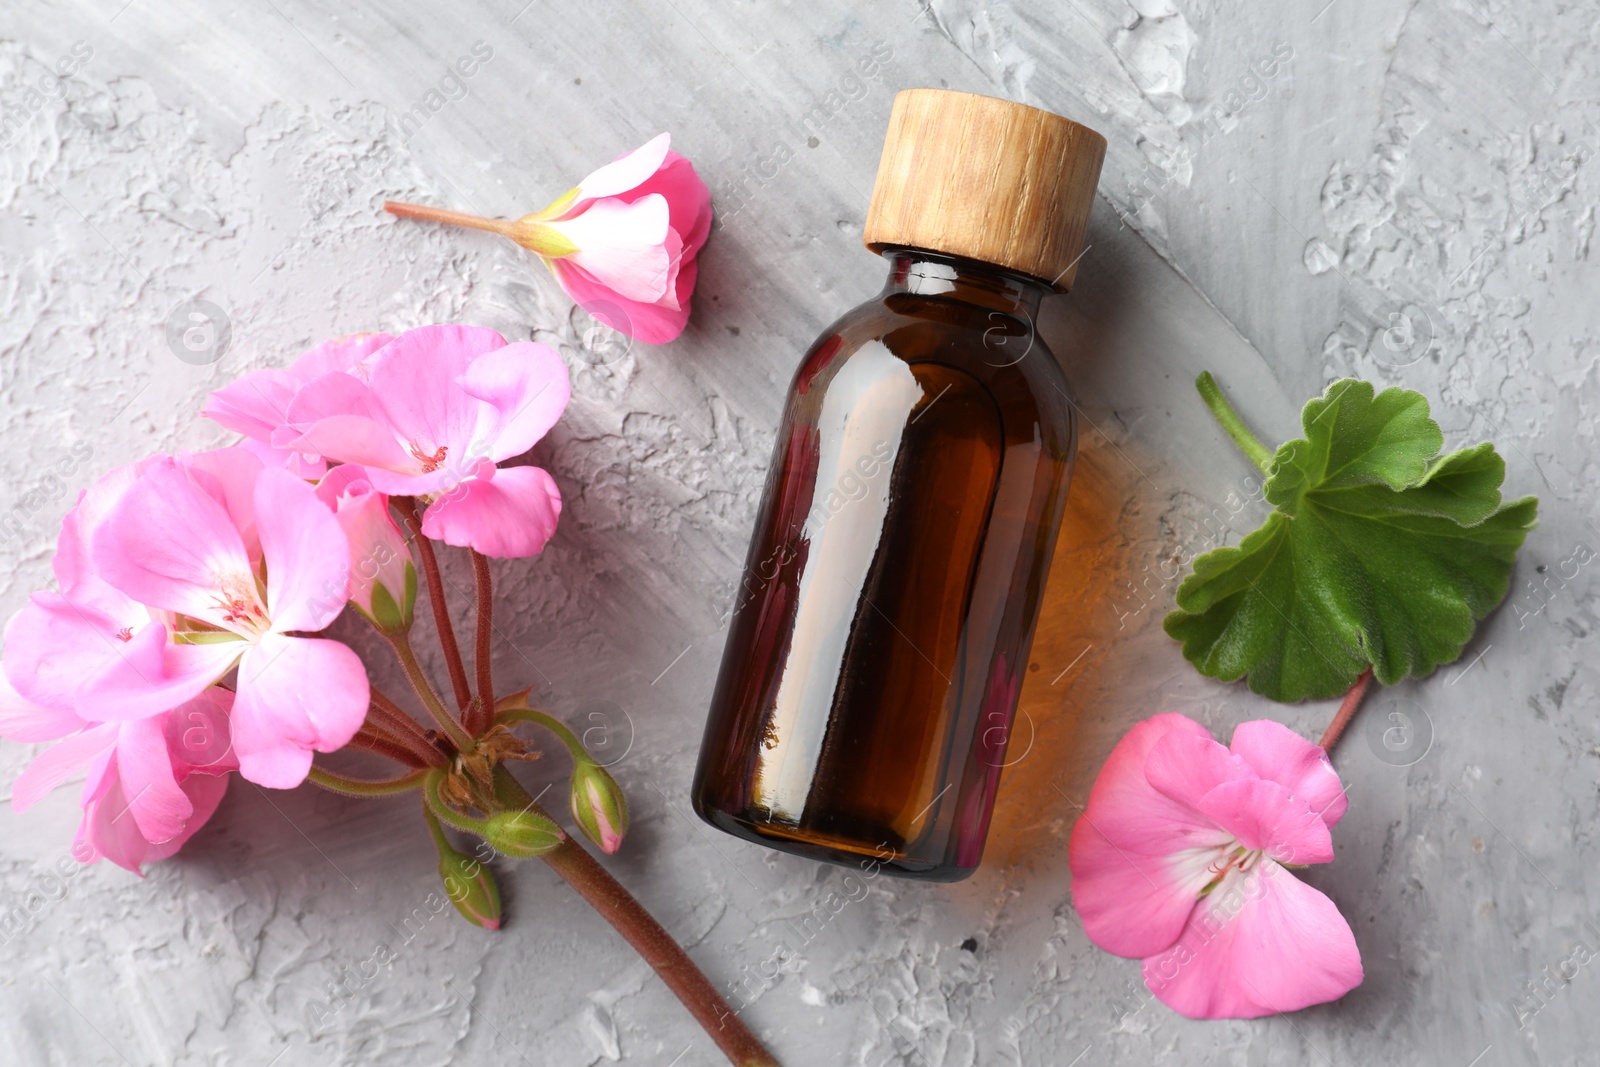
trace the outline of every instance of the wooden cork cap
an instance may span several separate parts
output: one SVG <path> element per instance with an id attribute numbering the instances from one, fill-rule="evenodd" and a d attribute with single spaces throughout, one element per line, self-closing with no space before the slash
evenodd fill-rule
<path id="1" fill-rule="evenodd" d="M 891 246 L 913 247 L 982 261 L 1037 278 L 1064 292 L 1072 285 L 1107 141 L 1096 131 L 1050 112 L 991 97 L 939 89 L 909 89 L 896 94 L 862 239 L 875 252 Z"/>

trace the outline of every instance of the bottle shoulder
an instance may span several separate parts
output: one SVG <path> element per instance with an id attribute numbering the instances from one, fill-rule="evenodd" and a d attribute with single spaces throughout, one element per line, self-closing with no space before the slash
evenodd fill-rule
<path id="1" fill-rule="evenodd" d="M 1034 318 L 913 293 L 880 294 L 846 312 L 825 329 L 807 351 L 796 372 L 791 392 L 801 396 L 824 390 L 845 365 L 870 350 L 871 358 L 881 358 L 885 352 L 915 369 L 920 365 L 935 364 L 961 371 L 981 384 L 1014 419 L 1039 422 L 1043 437 L 1074 437 L 1076 404 L 1072 391 L 1053 353 L 1038 332 Z"/>

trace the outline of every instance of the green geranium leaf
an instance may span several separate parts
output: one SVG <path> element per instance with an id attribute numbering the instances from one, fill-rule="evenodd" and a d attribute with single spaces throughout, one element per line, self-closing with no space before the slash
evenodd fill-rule
<path id="1" fill-rule="evenodd" d="M 1517 551 L 1535 522 L 1537 501 L 1532 497 L 1501 503 L 1505 463 L 1488 442 L 1439 456 L 1444 439 L 1421 394 L 1392 387 L 1377 393 L 1368 382 L 1348 378 L 1334 383 L 1302 411 L 1303 438 L 1284 443 L 1263 466 L 1269 475 L 1263 494 L 1277 509 L 1239 544 L 1199 556 L 1177 592 L 1177 608 L 1163 623 L 1201 673 L 1227 681 L 1247 676 L 1251 690 L 1283 702 L 1338 696 L 1350 688 L 1368 666 L 1384 685 L 1427 673 L 1458 658 L 1478 622 L 1506 596 Z M 1267 450 L 1252 438 L 1206 374 L 1197 384 L 1225 427 L 1258 462 Z"/>

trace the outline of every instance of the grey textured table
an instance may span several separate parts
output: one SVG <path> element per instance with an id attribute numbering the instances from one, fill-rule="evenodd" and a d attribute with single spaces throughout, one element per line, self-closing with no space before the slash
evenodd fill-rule
<path id="1" fill-rule="evenodd" d="M 1593 254 L 1600 140 L 1600 53 L 1593 7 L 1545 0 L 1313 0 L 1289 5 L 1092 0 L 1057 3 L 554 4 L 537 0 L 180 3 L 169 0 L 26 0 L 0 13 L 0 377 L 5 610 L 45 583 L 56 526 L 81 486 L 136 454 L 226 440 L 194 414 L 208 389 L 336 333 L 464 320 L 558 345 L 576 372 L 572 406 L 540 454 L 567 498 L 560 531 L 543 557 L 504 566 L 498 670 L 564 714 L 600 726 L 634 809 L 632 836 L 608 866 L 663 918 L 720 986 L 742 981 L 744 1015 L 789 1064 L 1595 1064 L 1600 967 L 1576 950 L 1600 951 L 1597 582 L 1575 545 L 1600 545 L 1594 522 L 1597 288 Z M 1004 95 L 1090 123 L 1111 142 L 1077 291 L 1051 301 L 1042 326 L 1084 399 L 1085 543 L 1070 559 L 1110 582 L 1074 622 L 1085 649 L 1041 650 L 1029 694 L 1038 741 L 1005 781 L 985 867 L 953 887 L 878 880 L 838 912 L 775 981 L 758 977 L 785 924 L 841 892 L 843 872 L 714 835 L 690 816 L 685 793 L 785 383 L 800 351 L 827 321 L 878 288 L 884 268 L 858 241 L 892 92 L 918 84 Z M 1460 664 L 1370 698 L 1367 720 L 1402 711 L 1432 724 L 1432 748 L 1408 768 L 1384 761 L 1359 724 L 1337 753 L 1353 800 L 1330 866 L 1304 872 L 1352 921 L 1367 981 L 1340 1003 L 1266 1021 L 1194 1023 L 1146 1000 L 1136 965 L 1090 946 L 1070 906 L 1066 837 L 1095 770 L 1128 724 L 1158 710 L 1184 710 L 1217 730 L 1270 714 L 1314 738 L 1331 706 L 1280 707 L 1197 677 L 1158 627 L 1172 587 L 1149 577 L 1177 549 L 1193 550 L 1250 469 L 1200 408 L 1190 381 L 1210 367 L 1267 439 L 1290 436 L 1301 400 L 1346 373 L 1424 390 L 1452 444 L 1493 437 L 1509 460 L 1508 489 L 1543 498 L 1508 604 L 1483 627 Z M 414 914 L 437 880 L 413 801 L 349 802 L 307 788 L 273 795 L 238 780 L 210 826 L 142 881 L 104 863 L 57 880 L 78 813 L 71 788 L 24 816 L 0 812 L 0 1061 L 9 1064 L 713 1064 L 717 1052 L 644 965 L 541 864 L 503 869 L 510 923 L 499 935 Z M 531 258 L 498 237 L 394 222 L 377 209 L 386 195 L 505 215 L 541 207 L 589 169 L 665 128 L 708 180 L 720 212 L 683 339 L 601 361 L 585 350 L 586 324 Z M 231 348 L 212 366 L 180 362 L 165 340 L 169 312 L 196 297 L 226 310 Z M 58 93 L 29 95 L 41 76 L 76 56 Z M 468 79 L 450 72 L 481 40 L 493 53 Z M 31 753 L 8 744 L 0 760 L 8 781 Z M 1257 500 L 1231 521 L 1234 538 L 1263 516 Z M 372 974 L 334 1001 L 326 989 L 348 973 Z M 559 781 L 555 758 L 528 780 Z"/>

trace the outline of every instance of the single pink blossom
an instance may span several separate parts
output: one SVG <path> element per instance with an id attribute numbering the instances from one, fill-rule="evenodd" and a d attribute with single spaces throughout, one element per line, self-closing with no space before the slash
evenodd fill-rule
<path id="1" fill-rule="evenodd" d="M 327 473 L 316 486 L 316 496 L 332 509 L 349 542 L 351 557 L 348 591 L 349 600 L 377 626 L 389 633 L 403 633 L 412 623 L 417 587 L 417 574 L 405 538 L 389 513 L 387 497 L 373 489 L 362 466 L 342 463 Z"/>
<path id="2" fill-rule="evenodd" d="M 179 623 L 174 613 L 151 608 L 107 582 L 93 566 L 88 546 L 123 494 L 159 457 L 151 457 L 113 470 L 80 494 L 78 503 L 64 518 L 52 564 L 58 591 L 35 593 L 6 626 L 4 673 L 21 697 L 48 707 L 69 709 L 89 722 L 125 721 L 157 714 L 198 695 L 214 679 L 210 674 L 211 650 L 170 640 Z M 238 448 L 188 455 L 182 461 L 227 500 L 227 488 L 252 479 L 262 463 Z M 99 684 L 106 676 L 138 679 L 138 689 L 123 688 L 117 699 L 109 699 Z M 233 505 L 248 528 L 255 523 L 246 499 L 235 491 Z"/>
<path id="3" fill-rule="evenodd" d="M 177 708 L 146 718 L 98 724 L 81 719 L 68 709 L 47 707 L 25 699 L 0 678 L 0 737 L 27 743 L 55 741 L 23 771 L 12 787 L 12 808 L 22 812 L 74 774 L 86 774 L 82 800 L 84 812 L 72 854 L 85 863 L 104 858 L 138 874 L 142 863 L 171 856 L 210 818 L 226 788 L 226 775 L 237 767 L 228 735 L 233 694 L 215 687 Z"/>
<path id="4" fill-rule="evenodd" d="M 427 503 L 421 530 L 426 536 L 500 558 L 537 555 L 554 531 L 561 508 L 560 492 L 548 472 L 533 466 L 498 466 L 530 450 L 554 424 L 570 399 L 570 379 L 565 364 L 549 346 L 528 342 L 510 344 L 493 329 L 439 324 L 406 331 L 374 359 L 367 381 L 346 373 L 327 373 L 304 386 L 289 407 L 289 427 L 273 435 L 276 447 L 312 452 L 365 468 L 366 479 L 379 493 L 420 497 Z"/>
<path id="5" fill-rule="evenodd" d="M 577 187 L 540 212 L 518 223 L 555 236 L 543 258 L 570 297 L 603 324 L 647 343 L 660 344 L 677 338 L 686 326 L 697 272 L 697 255 L 709 233 L 712 217 L 709 190 L 688 160 L 669 149 L 671 135 L 664 133 L 588 175 Z"/>
<path id="6" fill-rule="evenodd" d="M 335 371 L 360 373 L 371 356 L 393 339 L 391 334 L 378 332 L 354 334 L 325 342 L 301 354 L 288 368 L 271 368 L 248 372 L 226 386 L 211 393 L 201 414 L 248 438 L 246 446 L 269 466 L 281 466 L 304 478 L 315 479 L 323 474 L 327 466 L 320 455 L 275 449 L 270 444 L 274 431 L 284 425 L 287 408 L 302 385 L 323 374 Z"/>
<path id="7" fill-rule="evenodd" d="M 1073 899 L 1090 940 L 1113 954 L 1143 959 L 1143 978 L 1152 993 L 1174 1010 L 1193 1018 L 1253 1018 L 1337 999 L 1362 981 L 1363 971 L 1351 929 L 1330 899 L 1292 875 L 1285 867 L 1332 861 L 1331 828 L 1343 815 L 1347 804 L 1339 779 L 1323 751 L 1274 721 L 1259 720 L 1237 726 L 1229 749 L 1214 741 L 1204 726 L 1171 712 L 1140 722 L 1116 745 L 1094 785 L 1086 809 L 1074 828 L 1069 849 Z"/>
<path id="8" fill-rule="evenodd" d="M 243 449 L 228 449 L 200 462 L 157 456 L 121 492 L 94 531 L 88 554 L 97 578 L 135 602 L 166 614 L 123 640 L 116 662 L 77 688 L 73 705 L 82 718 L 142 717 L 186 702 L 237 667 L 236 697 L 231 715 L 233 743 L 243 777 L 267 787 L 290 788 L 306 778 L 313 750 L 328 752 L 346 745 L 364 721 L 370 694 L 365 670 L 357 654 L 340 642 L 297 635 L 322 630 L 338 616 L 345 603 L 351 552 L 337 520 L 308 484 L 284 470 L 267 468 Z"/>
<path id="9" fill-rule="evenodd" d="M 709 190 L 688 160 L 669 150 L 670 136 L 666 132 L 595 171 L 543 210 L 512 220 L 482 218 L 428 206 L 388 201 L 385 209 L 399 216 L 478 228 L 502 234 L 538 254 L 573 300 L 606 326 L 650 344 L 666 343 L 680 336 L 686 324 L 698 268 L 697 257 L 708 236 L 713 218 Z"/>

